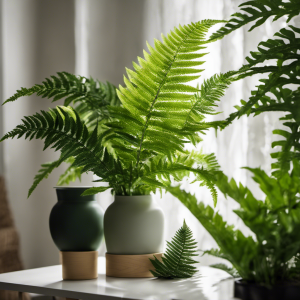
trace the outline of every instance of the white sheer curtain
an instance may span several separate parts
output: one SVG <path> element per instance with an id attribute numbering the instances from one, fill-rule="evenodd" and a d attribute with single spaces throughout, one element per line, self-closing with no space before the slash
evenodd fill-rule
<path id="1" fill-rule="evenodd" d="M 251 181 L 250 174 L 240 167 L 246 166 L 257 167 L 261 166 L 265 170 L 270 172 L 271 160 L 269 154 L 271 150 L 271 141 L 275 139 L 272 135 L 272 130 L 281 126 L 278 122 L 278 114 L 264 114 L 253 119 L 244 117 L 235 121 L 232 125 L 216 135 L 214 130 L 209 131 L 200 146 L 207 153 L 214 152 L 218 158 L 221 168 L 229 177 L 233 177 L 238 181 L 248 185 L 258 197 L 262 196 L 256 185 Z M 179 24 L 185 24 L 203 19 L 228 19 L 233 12 L 237 11 L 241 0 L 216 0 L 212 1 L 198 0 L 145 0 L 143 4 L 143 18 L 142 47 L 146 49 L 146 40 L 153 45 L 153 38 L 160 38 L 161 33 L 167 34 L 175 26 Z M 260 40 L 270 38 L 282 25 L 281 21 L 274 23 L 269 22 L 250 33 L 248 32 L 249 26 L 236 31 L 222 40 L 213 44 L 208 47 L 210 54 L 204 58 L 208 61 L 203 65 L 205 69 L 198 83 L 216 73 L 237 69 L 244 63 L 244 57 L 251 51 L 255 51 L 257 45 Z M 166 239 L 170 239 L 185 219 L 193 231 L 201 249 L 207 249 L 215 246 L 214 241 L 187 209 L 173 196 L 166 194 L 161 199 L 160 195 L 156 195 L 157 200 L 165 212 L 166 218 Z M 241 99 L 247 99 L 259 78 L 257 77 L 235 83 L 231 86 L 222 100 L 218 109 L 222 113 L 210 119 L 225 119 L 231 112 L 235 111 L 234 105 L 238 105 Z M 225 219 L 237 226 L 247 233 L 247 231 L 231 210 L 238 207 L 234 201 L 224 199 L 223 195 L 219 195 L 219 202 L 216 209 L 222 212 Z M 212 205 L 211 196 L 205 188 L 201 188 L 196 184 L 189 186 L 184 183 L 184 187 L 197 195 L 198 199 Z M 200 261 L 206 265 L 211 262 L 213 258 L 205 257 Z M 106 206 L 110 196 L 106 195 L 106 201 L 99 199 Z M 94 7 L 95 1 L 89 1 L 89 5 Z M 90 61 L 97 58 L 89 56 Z M 91 30 L 88 35 L 94 36 Z M 129 22 L 134 23 L 134 18 Z M 138 55 L 143 55 L 140 51 Z M 131 68 L 131 64 L 126 66 Z"/>
<path id="2" fill-rule="evenodd" d="M 92 76 L 103 81 L 108 80 L 116 85 L 122 84 L 125 67 L 132 67 L 131 62 L 138 56 L 142 56 L 142 49 L 146 47 L 146 40 L 153 44 L 153 38 L 160 38 L 161 33 L 167 34 L 174 26 L 204 19 L 228 19 L 231 13 L 237 10 L 240 0 L 92 0 L 2 0 L 3 67 L 4 99 L 12 95 L 21 86 L 29 87 L 58 71 L 68 71 L 87 76 Z M 58 170 L 39 186 L 30 199 L 26 200 L 27 191 L 41 163 L 55 159 L 57 155 L 50 151 L 42 152 L 42 142 L 26 142 L 18 140 L 6 142 L 4 150 L 5 173 L 8 183 L 8 189 L 17 226 L 21 235 L 22 253 L 26 267 L 37 267 L 58 262 L 58 256 L 51 239 L 48 227 L 48 218 L 51 208 L 55 202 L 55 194 L 52 189 L 62 169 Z M 270 172 L 270 159 L 269 155 L 271 142 L 274 138 L 271 133 L 273 129 L 278 127 L 276 114 L 266 114 L 254 118 L 241 118 L 216 136 L 214 131 L 208 132 L 201 146 L 206 153 L 215 152 L 223 171 L 229 176 L 249 186 L 260 197 L 259 192 L 242 166 L 261 167 Z M 256 48 L 258 41 L 272 36 L 282 25 L 280 20 L 275 23 L 269 22 L 250 33 L 244 28 L 209 46 L 209 55 L 204 58 L 208 61 L 203 65 L 205 69 L 199 82 L 213 74 L 239 68 L 244 61 L 245 55 Z M 166 215 L 166 239 L 170 239 L 181 225 L 184 218 L 192 229 L 201 249 L 211 248 L 216 244 L 189 211 L 176 199 L 169 195 L 156 196 Z M 49 102 L 34 96 L 3 107 L 1 121 L 5 132 L 10 130 L 19 123 L 22 116 L 55 106 Z M 223 112 L 211 119 L 223 119 L 235 110 L 234 106 L 242 99 L 247 99 L 258 78 L 253 78 L 232 85 L 221 102 L 219 110 Z M 232 201 L 226 200 L 220 195 L 217 209 L 221 211 L 226 219 L 245 230 L 231 211 L 237 205 Z M 199 188 L 195 183 L 192 187 L 184 184 L 185 188 L 196 193 L 198 198 L 212 205 L 211 196 L 205 188 Z M 99 196 L 99 202 L 105 209 L 113 199 L 108 190 Z M 86 176 L 83 184 L 91 183 L 91 176 Z M 204 264 L 210 263 L 210 259 L 205 257 L 200 260 Z M 102 256 L 105 251 L 104 245 L 101 249 Z"/>

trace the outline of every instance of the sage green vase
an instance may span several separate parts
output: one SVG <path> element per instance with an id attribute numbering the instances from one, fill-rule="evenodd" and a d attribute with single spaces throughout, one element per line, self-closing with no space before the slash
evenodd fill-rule
<path id="1" fill-rule="evenodd" d="M 151 195 L 142 195 L 140 196 L 115 196 L 115 200 L 107 209 L 104 215 L 104 232 L 107 249 L 107 253 L 112 254 L 147 254 L 163 252 L 164 242 L 164 216 L 163 212 Z"/>
<path id="2" fill-rule="evenodd" d="M 98 250 L 104 234 L 103 227 L 103 212 L 94 195 L 86 196 L 82 197 L 81 194 L 90 187 L 56 187 L 56 190 L 58 201 L 51 210 L 49 222 L 51 235 L 54 242 L 60 251 L 94 251 Z"/>

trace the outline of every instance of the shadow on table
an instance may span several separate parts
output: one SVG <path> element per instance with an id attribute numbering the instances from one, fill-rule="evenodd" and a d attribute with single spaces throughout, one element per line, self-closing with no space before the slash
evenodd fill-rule
<path id="1" fill-rule="evenodd" d="M 142 279 L 119 278 L 107 277 L 104 275 L 100 274 L 99 277 L 100 280 L 105 280 L 108 288 L 113 288 L 117 290 L 123 290 L 123 297 L 134 298 L 146 298 L 155 295 L 156 299 L 178 299 L 179 296 L 182 299 L 186 299 L 209 300 L 204 295 L 202 291 L 201 282 L 201 276 L 197 276 L 193 278 L 187 279 L 159 279 L 155 278 L 151 279 Z M 107 295 L 109 292 L 107 290 Z"/>

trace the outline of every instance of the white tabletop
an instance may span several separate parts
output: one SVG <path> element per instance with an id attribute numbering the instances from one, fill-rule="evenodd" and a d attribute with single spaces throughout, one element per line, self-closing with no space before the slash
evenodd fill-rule
<path id="1" fill-rule="evenodd" d="M 0 274 L 0 289 L 5 290 L 10 290 L 40 294 L 86 300 L 101 300 L 132 299 L 155 300 L 179 299 L 196 300 L 231 300 L 233 296 L 233 280 L 223 280 L 229 277 L 226 272 L 208 267 L 199 267 L 199 275 L 190 279 L 185 279 L 167 280 L 151 278 L 135 279 L 105 277 L 105 258 L 99 257 L 98 271 L 99 277 L 93 280 L 73 281 L 62 281 L 62 269 L 61 265 L 47 267 Z"/>

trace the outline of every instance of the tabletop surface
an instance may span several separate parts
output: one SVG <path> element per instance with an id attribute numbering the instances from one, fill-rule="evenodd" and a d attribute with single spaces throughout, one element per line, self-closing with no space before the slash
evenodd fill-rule
<path id="1" fill-rule="evenodd" d="M 93 280 L 71 281 L 62 281 L 62 266 L 60 265 L 0 274 L 0 289 L 34 293 L 55 296 L 66 297 L 85 300 L 106 300 L 129 299 L 158 300 L 175 299 L 200 300 L 204 299 L 209 300 L 233 300 L 233 280 L 227 280 L 228 274 L 223 271 L 208 267 L 203 266 L 199 266 L 199 274 L 190 279 L 181 279 L 167 280 L 152 278 L 143 278 L 135 279 L 106 277 L 105 272 L 105 257 L 99 257 L 98 264 L 98 278 Z"/>

